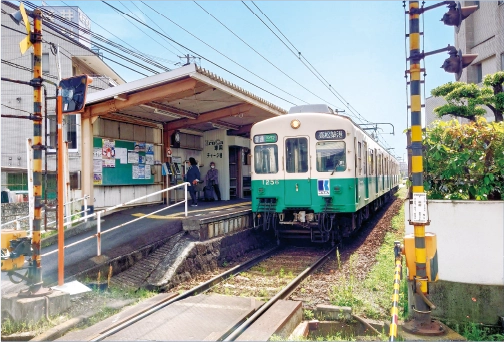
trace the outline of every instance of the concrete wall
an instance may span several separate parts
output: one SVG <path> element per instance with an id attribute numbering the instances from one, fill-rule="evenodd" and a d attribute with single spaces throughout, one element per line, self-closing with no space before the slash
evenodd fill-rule
<path id="1" fill-rule="evenodd" d="M 437 234 L 437 244 L 439 275 L 439 279 L 445 281 L 473 284 L 504 286 L 504 201 L 451 201 L 431 200 L 428 206 L 429 215 L 431 222 L 426 228 L 426 232 L 431 232 Z M 413 226 L 408 223 L 409 207 L 407 203 L 405 209 L 406 233 L 413 233 Z"/>
<path id="2" fill-rule="evenodd" d="M 504 311 L 504 201 L 450 201 L 434 200 L 429 202 L 428 208 L 431 224 L 426 227 L 426 232 L 434 232 L 437 236 L 437 245 L 439 276 L 439 280 L 429 284 L 429 298 L 437 307 L 432 313 L 434 317 L 456 322 L 471 322 L 487 324 L 498 324 L 498 318 Z M 409 208 L 407 202 L 405 208 L 406 233 L 413 233 L 413 226 L 408 224 Z M 412 296 L 410 288 L 410 305 L 414 304 L 411 300 Z"/>

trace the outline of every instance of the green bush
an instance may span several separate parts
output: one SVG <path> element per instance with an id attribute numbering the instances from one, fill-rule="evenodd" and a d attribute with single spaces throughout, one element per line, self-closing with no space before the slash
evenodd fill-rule
<path id="1" fill-rule="evenodd" d="M 455 119 L 448 122 L 436 121 L 427 128 L 423 141 L 425 147 L 424 170 L 424 187 L 430 199 L 444 199 L 501 200 L 504 189 L 504 122 L 488 122 L 483 118 L 477 118 L 475 122 L 461 125 Z"/>

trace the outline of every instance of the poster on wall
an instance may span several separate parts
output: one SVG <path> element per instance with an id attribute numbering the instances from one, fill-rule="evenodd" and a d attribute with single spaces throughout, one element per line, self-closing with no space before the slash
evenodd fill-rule
<path id="1" fill-rule="evenodd" d="M 103 167 L 107 168 L 111 168 L 115 167 L 115 141 L 113 140 L 106 139 L 102 139 L 102 155 Z"/>
<path id="2" fill-rule="evenodd" d="M 93 150 L 93 160 L 101 160 L 102 158 L 102 148 L 98 147 L 94 147 Z"/>
<path id="3" fill-rule="evenodd" d="M 154 155 L 152 154 L 146 154 L 145 157 L 145 164 L 152 165 L 154 165 Z"/>
<path id="4" fill-rule="evenodd" d="M 127 155 L 127 162 L 130 164 L 138 164 L 139 160 L 139 156 L 137 152 L 136 151 L 128 150 Z"/>
<path id="5" fill-rule="evenodd" d="M 134 150 L 137 152 L 145 152 L 146 148 L 146 143 L 144 142 L 135 142 L 135 145 Z"/>
<path id="6" fill-rule="evenodd" d="M 145 150 L 146 154 L 148 154 L 153 155 L 154 153 L 154 145 L 152 144 L 146 143 L 145 146 Z"/>
<path id="7" fill-rule="evenodd" d="M 133 165 L 132 168 L 132 178 L 135 179 L 145 179 L 145 165 Z"/>
<path id="8" fill-rule="evenodd" d="M 101 159 L 99 160 L 93 160 L 93 172 L 96 173 L 102 173 L 102 161 Z"/>
<path id="9" fill-rule="evenodd" d="M 139 155 L 138 158 L 139 158 L 138 163 L 141 164 L 145 164 L 145 156 L 141 155 Z"/>
<path id="10" fill-rule="evenodd" d="M 102 173 L 94 173 L 93 176 L 93 184 L 96 185 L 101 185 L 102 183 Z"/>
<path id="11" fill-rule="evenodd" d="M 120 160 L 120 164 L 127 164 L 127 149 L 125 148 L 116 148 L 115 151 L 116 153 L 115 158 Z"/>
<path id="12" fill-rule="evenodd" d="M 147 164 L 145 166 L 145 171 L 144 175 L 145 179 L 151 179 L 151 166 Z"/>

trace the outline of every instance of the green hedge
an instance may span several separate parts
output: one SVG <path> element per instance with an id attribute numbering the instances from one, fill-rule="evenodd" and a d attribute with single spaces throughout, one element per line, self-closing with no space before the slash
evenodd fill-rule
<path id="1" fill-rule="evenodd" d="M 430 199 L 446 199 L 501 200 L 504 189 L 504 122 L 488 122 L 483 118 L 477 118 L 475 122 L 461 125 L 455 119 L 448 122 L 438 121 L 433 122 L 427 129 L 424 136 L 425 155 L 424 162 L 424 187 Z"/>

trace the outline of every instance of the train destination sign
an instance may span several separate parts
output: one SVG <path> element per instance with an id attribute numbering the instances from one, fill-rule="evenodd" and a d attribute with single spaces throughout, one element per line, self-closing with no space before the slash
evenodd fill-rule
<path id="1" fill-rule="evenodd" d="M 339 129 L 337 130 L 324 130 L 316 131 L 315 136 L 317 140 L 340 140 L 345 139 L 346 135 L 346 134 L 345 130 Z"/>
<path id="2" fill-rule="evenodd" d="M 255 135 L 253 140 L 255 144 L 268 143 L 273 143 L 277 142 L 278 138 L 277 134 L 272 133 L 274 134 L 269 134 Z"/>

